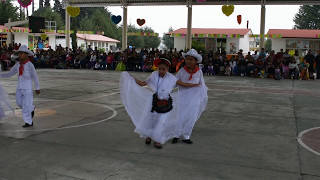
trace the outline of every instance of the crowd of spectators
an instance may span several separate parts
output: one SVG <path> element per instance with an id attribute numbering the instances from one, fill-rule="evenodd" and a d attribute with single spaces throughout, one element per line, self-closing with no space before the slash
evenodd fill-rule
<path id="1" fill-rule="evenodd" d="M 278 52 L 272 51 L 269 53 L 262 48 L 260 52 L 256 51 L 253 53 L 249 52 L 245 54 L 241 49 L 236 55 L 228 55 L 223 51 L 217 51 L 199 52 L 203 57 L 203 61 L 199 66 L 205 75 L 212 76 L 246 76 L 258 78 L 291 79 L 300 79 L 304 80 L 320 78 L 320 55 L 315 56 L 310 50 L 303 57 L 298 50 L 290 50 L 283 51 L 283 48 Z M 153 61 L 159 58 L 165 58 L 171 61 L 170 73 L 175 73 L 185 65 L 182 55 L 183 50 L 177 51 L 177 49 L 164 50 L 143 48 L 137 52 L 135 48 L 129 48 L 122 52 L 118 50 L 114 52 L 100 52 L 97 48 L 93 49 L 89 45 L 87 49 L 83 50 L 79 48 L 74 50 L 63 48 L 59 45 L 55 50 L 51 49 L 41 50 L 34 50 L 34 56 L 30 57 L 30 61 L 34 64 L 36 68 L 76 69 L 110 70 L 151 72 L 157 70 L 153 65 Z M 0 47 L 1 70 L 9 70 L 18 60 L 18 55 L 15 50 L 19 49 L 20 44 L 14 44 L 7 47 Z"/>

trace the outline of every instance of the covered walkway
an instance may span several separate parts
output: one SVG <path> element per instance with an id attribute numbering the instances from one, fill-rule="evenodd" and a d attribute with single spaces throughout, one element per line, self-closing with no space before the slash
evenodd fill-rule
<path id="1" fill-rule="evenodd" d="M 226 5 L 230 4 L 237 5 L 261 5 L 260 35 L 265 35 L 265 25 L 266 9 L 266 5 L 320 5 L 320 0 L 231 0 L 227 1 L 217 0 L 205 0 L 205 2 L 198 2 L 198 0 L 64 0 L 65 7 L 69 6 L 86 7 L 93 7 L 116 6 L 123 6 L 123 14 L 122 18 L 123 22 L 122 39 L 122 50 L 127 49 L 127 31 L 128 9 L 129 6 L 165 6 L 184 5 L 188 7 L 187 23 L 186 48 L 191 49 L 192 41 L 192 31 L 191 33 L 192 25 L 192 6 L 199 5 Z M 66 43 L 70 45 L 70 34 L 68 34 L 70 27 L 70 17 L 67 12 L 65 15 L 66 21 L 66 35 L 67 39 Z M 265 39 L 260 37 L 260 48 L 263 48 Z"/>

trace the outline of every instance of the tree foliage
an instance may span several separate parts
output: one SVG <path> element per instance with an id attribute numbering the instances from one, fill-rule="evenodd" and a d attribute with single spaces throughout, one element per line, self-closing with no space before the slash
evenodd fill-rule
<path id="1" fill-rule="evenodd" d="M 64 29 L 64 23 L 62 19 L 61 14 L 57 13 L 59 12 L 54 12 L 51 8 L 48 7 L 39 9 L 38 10 L 34 12 L 33 16 L 35 16 L 44 17 L 46 21 L 56 21 L 56 25 L 58 30 L 63 29 Z"/>
<path id="2" fill-rule="evenodd" d="M 304 6 L 300 6 L 299 12 L 296 14 L 294 18 L 295 26 L 296 29 L 320 29 L 320 5 L 302 5 Z"/>
<path id="3" fill-rule="evenodd" d="M 53 8 L 52 8 L 54 12 L 56 12 L 60 13 L 62 10 L 62 5 L 60 1 L 61 0 L 54 0 L 54 4 Z"/>
<path id="4" fill-rule="evenodd" d="M 8 22 L 8 19 L 11 18 L 11 21 L 17 21 L 19 18 L 19 8 L 14 6 L 13 5 L 11 1 L 12 0 L 9 0 L 5 1 L 1 1 L 0 4 L 0 25 L 2 25 Z"/>
<path id="5" fill-rule="evenodd" d="M 39 0 L 39 9 L 42 8 L 43 8 L 44 2 L 44 0 Z"/>
<path id="6" fill-rule="evenodd" d="M 196 41 L 198 40 L 193 40 L 192 43 L 192 48 L 198 51 L 198 52 L 202 51 L 203 53 L 206 49 L 204 45 L 205 44 L 201 44 L 203 43 Z"/>
<path id="7" fill-rule="evenodd" d="M 160 45 L 161 41 L 159 37 L 149 36 L 128 36 L 128 45 L 135 46 L 133 47 L 140 48 L 146 47 L 149 48 L 156 48 Z M 154 33 L 154 30 L 151 28 L 150 27 L 138 28 L 131 24 L 129 25 L 128 26 L 128 32 L 139 32 L 150 33 Z"/>
<path id="8" fill-rule="evenodd" d="M 166 34 L 165 32 L 163 35 L 162 41 L 164 45 L 165 45 L 167 49 L 171 49 L 172 48 L 173 50 L 174 46 L 174 38 L 172 37 L 169 36 L 171 35 L 166 35 L 174 30 L 173 29 L 171 26 Z"/>
<path id="9" fill-rule="evenodd" d="M 272 41 L 273 40 L 269 39 L 267 40 L 266 40 L 264 44 L 265 48 L 265 51 L 270 52 L 272 51 Z"/>
<path id="10" fill-rule="evenodd" d="M 44 3 L 44 8 L 51 8 L 50 1 L 51 0 L 45 0 Z"/>

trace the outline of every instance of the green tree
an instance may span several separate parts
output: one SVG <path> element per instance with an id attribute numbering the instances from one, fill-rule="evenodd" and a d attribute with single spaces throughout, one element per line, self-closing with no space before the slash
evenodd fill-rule
<path id="1" fill-rule="evenodd" d="M 0 4 L 0 25 L 2 25 L 8 22 L 8 19 L 11 18 L 11 21 L 17 21 L 19 18 L 19 8 L 14 6 L 11 2 L 11 0 L 6 0 L 8 1 L 1 1 Z"/>
<path id="2" fill-rule="evenodd" d="M 166 35 L 174 30 L 173 29 L 171 26 L 168 31 L 168 33 L 164 33 L 163 36 L 162 41 L 163 43 L 166 47 L 168 49 L 174 48 L 174 38 L 172 37 L 169 36 L 171 35 Z"/>
<path id="3" fill-rule="evenodd" d="M 200 51 L 205 52 L 206 48 L 205 48 L 204 44 L 203 44 L 200 42 L 196 40 L 193 40 L 192 43 L 192 48 L 198 51 L 199 52 Z"/>
<path id="4" fill-rule="evenodd" d="M 60 1 L 61 0 L 54 0 L 54 5 L 52 9 L 54 10 L 52 11 L 59 12 L 59 14 L 62 10 L 62 5 Z"/>
<path id="5" fill-rule="evenodd" d="M 107 9 L 103 8 L 81 8 L 80 15 L 76 17 L 77 19 L 79 30 L 84 31 L 103 31 L 106 37 L 107 36 L 116 39 L 121 39 L 121 28 L 111 22 L 111 14 Z"/>
<path id="6" fill-rule="evenodd" d="M 159 37 L 155 36 L 143 36 L 144 43 L 144 47 L 145 46 L 149 48 L 158 48 L 161 42 L 161 39 Z M 148 33 L 154 33 L 154 30 L 153 29 L 149 27 L 144 27 L 146 28 L 141 29 L 141 32 Z"/>
<path id="7" fill-rule="evenodd" d="M 156 48 L 160 45 L 161 41 L 159 37 L 149 36 L 128 36 L 128 45 L 135 46 L 133 47 L 140 48 L 145 47 L 152 48 Z M 138 28 L 131 24 L 129 25 L 128 26 L 128 32 L 137 32 L 150 33 L 154 33 L 154 30 L 151 28 L 150 27 Z"/>
<path id="8" fill-rule="evenodd" d="M 299 29 L 320 29 L 320 5 L 302 5 L 304 6 L 300 6 L 299 12 L 295 15 L 294 20 L 295 24 L 294 28 Z"/>
<path id="9" fill-rule="evenodd" d="M 78 48 L 77 40 L 77 36 L 76 34 L 78 30 L 77 23 L 77 19 L 73 19 L 71 22 L 71 26 L 70 28 L 75 32 L 71 34 L 72 44 L 72 49 L 74 49 L 74 50 Z"/>
<path id="10" fill-rule="evenodd" d="M 43 8 L 44 6 L 43 7 L 44 4 L 44 0 L 39 0 L 39 9 Z"/>
<path id="11" fill-rule="evenodd" d="M 141 36 L 128 36 L 128 45 L 135 46 L 133 47 L 140 48 L 145 47 L 144 38 Z M 140 32 L 139 29 L 137 29 L 134 25 L 130 24 L 129 26 L 128 24 L 128 32 Z"/>
<path id="12" fill-rule="evenodd" d="M 47 8 L 43 8 L 39 9 L 36 11 L 35 11 L 33 15 L 35 16 L 44 17 L 46 21 L 56 21 L 56 25 L 58 30 L 60 30 L 64 29 L 64 23 L 62 18 L 60 14 L 56 12 L 52 11 L 52 9 L 48 7 Z"/>
<path id="13" fill-rule="evenodd" d="M 265 45 L 265 51 L 271 52 L 272 48 L 272 40 L 271 39 L 267 39 L 265 42 L 264 47 Z"/>
<path id="14" fill-rule="evenodd" d="M 44 8 L 51 8 L 50 1 L 51 0 L 45 0 L 44 4 Z"/>

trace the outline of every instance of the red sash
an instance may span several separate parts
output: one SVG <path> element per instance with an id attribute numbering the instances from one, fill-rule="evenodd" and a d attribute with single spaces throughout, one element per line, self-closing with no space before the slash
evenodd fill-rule
<path id="1" fill-rule="evenodd" d="M 20 62 L 19 72 L 19 76 L 22 76 L 24 71 L 24 64 L 28 63 L 30 61 L 28 60 L 26 61 L 23 63 L 22 64 L 20 60 L 19 64 Z"/>
<path id="2" fill-rule="evenodd" d="M 197 66 L 195 68 L 192 72 L 186 67 L 188 66 L 184 66 L 184 68 L 190 75 L 189 80 L 191 80 L 193 75 L 194 74 L 199 70 L 201 69 Z"/>

